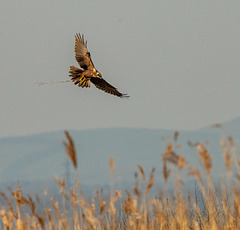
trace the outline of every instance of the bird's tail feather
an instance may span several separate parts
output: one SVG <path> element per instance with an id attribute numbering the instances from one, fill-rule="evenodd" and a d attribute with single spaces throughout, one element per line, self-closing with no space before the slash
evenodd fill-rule
<path id="1" fill-rule="evenodd" d="M 82 70 L 74 66 L 70 66 L 69 77 L 71 77 L 72 82 L 74 82 L 74 84 L 79 86 L 80 87 L 84 88 L 85 87 L 90 87 L 90 80 L 88 79 L 83 75 L 81 74 L 85 71 L 83 70 Z"/>

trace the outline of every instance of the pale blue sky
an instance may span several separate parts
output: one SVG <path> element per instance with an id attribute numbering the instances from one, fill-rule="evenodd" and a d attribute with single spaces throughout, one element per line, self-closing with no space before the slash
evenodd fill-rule
<path id="1" fill-rule="evenodd" d="M 35 0 L 10 0 L 0 2 L 0 65 L 1 69 L 0 100 L 0 136 L 21 135 L 63 129 L 80 129 L 116 127 L 133 127 L 178 129 L 194 129 L 211 124 L 231 119 L 240 115 L 240 22 L 240 1 L 202 1 L 186 0 L 144 1 L 140 0 L 134 1 L 90 0 L 86 1 L 68 0 L 43 1 Z M 35 82 L 48 81 L 68 80 L 69 65 L 78 66 L 74 58 L 74 34 L 79 32 L 85 34 L 95 67 L 99 70 L 107 81 L 115 86 L 122 92 L 131 95 L 130 100 L 123 100 L 98 90 L 93 86 L 89 89 L 79 88 L 70 83 L 39 87 Z"/>

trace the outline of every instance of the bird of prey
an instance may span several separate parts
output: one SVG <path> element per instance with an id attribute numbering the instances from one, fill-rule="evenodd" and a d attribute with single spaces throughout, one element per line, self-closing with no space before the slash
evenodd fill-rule
<path id="1" fill-rule="evenodd" d="M 112 94 L 121 98 L 128 97 L 130 97 L 126 94 L 123 94 L 119 92 L 116 88 L 103 79 L 101 73 L 98 72 L 93 63 L 91 59 L 90 53 L 88 52 L 87 45 L 87 41 L 84 41 L 84 35 L 79 34 L 75 34 L 75 58 L 79 65 L 82 69 L 80 69 L 74 66 L 70 66 L 69 77 L 71 77 L 71 81 L 76 85 L 83 88 L 86 87 L 90 87 L 90 82 L 92 82 L 97 88 L 106 92 L 107 93 Z"/>

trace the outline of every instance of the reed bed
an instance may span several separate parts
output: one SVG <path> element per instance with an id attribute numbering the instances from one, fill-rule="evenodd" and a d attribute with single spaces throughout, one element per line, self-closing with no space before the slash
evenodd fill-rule
<path id="1" fill-rule="evenodd" d="M 225 166 L 226 178 L 222 181 L 221 188 L 217 189 L 211 177 L 212 163 L 211 155 L 204 144 L 200 143 L 195 143 L 191 145 L 197 149 L 201 163 L 204 171 L 200 171 L 193 166 L 188 164 L 186 159 L 182 156 L 176 153 L 177 146 L 178 132 L 175 133 L 172 141 L 167 144 L 165 151 L 162 155 L 163 166 L 162 173 L 165 184 L 165 189 L 159 191 L 154 195 L 150 192 L 156 183 L 155 178 L 155 168 L 152 169 L 148 178 L 141 164 L 137 166 L 138 172 L 135 173 L 135 183 L 131 190 L 127 190 L 123 191 L 114 189 L 114 184 L 111 185 L 108 199 L 103 195 L 103 191 L 96 191 L 96 194 L 90 202 L 85 199 L 81 187 L 79 177 L 76 151 L 73 139 L 68 132 L 65 132 L 66 139 L 63 143 L 66 153 L 71 160 L 76 173 L 75 183 L 72 188 L 66 189 L 66 183 L 65 179 L 55 178 L 55 182 L 60 188 L 61 199 L 54 199 L 51 195 L 49 198 L 49 204 L 42 209 L 37 208 L 41 202 L 38 196 L 34 198 L 29 195 L 24 195 L 19 182 L 15 189 L 9 189 L 9 193 L 0 192 L 0 195 L 4 201 L 0 208 L 1 229 L 57 229 L 61 230 L 66 229 L 107 229 L 111 230 L 118 229 L 135 230 L 142 229 L 153 230 L 182 229 L 186 230 L 197 229 L 207 230 L 214 229 L 240 229 L 240 161 L 238 158 L 238 152 L 232 137 L 222 138 L 221 145 L 225 162 Z M 184 191 L 183 186 L 184 182 L 181 178 L 181 173 L 182 169 L 186 171 L 189 177 L 195 178 L 195 190 Z M 113 157 L 109 161 L 109 169 L 111 174 L 115 174 L 115 163 Z M 171 194 L 167 188 L 170 178 L 174 181 L 174 189 Z M 143 189 L 140 185 L 145 185 Z"/>

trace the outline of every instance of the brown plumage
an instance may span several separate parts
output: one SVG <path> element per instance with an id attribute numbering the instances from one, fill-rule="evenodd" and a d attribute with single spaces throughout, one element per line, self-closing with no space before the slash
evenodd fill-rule
<path id="1" fill-rule="evenodd" d="M 90 87 L 90 82 L 91 82 L 99 89 L 105 91 L 105 92 L 122 98 L 126 97 L 130 97 L 128 95 L 120 93 L 118 90 L 102 78 L 102 76 L 96 69 L 91 59 L 91 56 L 87 49 L 87 43 L 84 39 L 84 35 L 79 34 L 75 34 L 75 58 L 79 64 L 82 69 L 80 69 L 74 66 L 70 66 L 70 71 L 69 71 L 72 82 L 82 88 L 87 87 L 85 88 Z"/>

